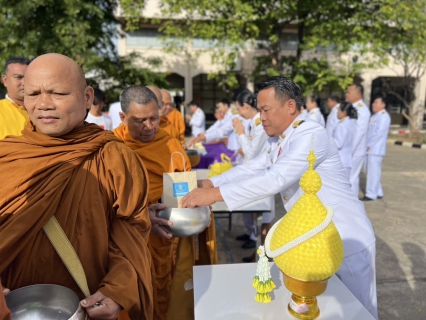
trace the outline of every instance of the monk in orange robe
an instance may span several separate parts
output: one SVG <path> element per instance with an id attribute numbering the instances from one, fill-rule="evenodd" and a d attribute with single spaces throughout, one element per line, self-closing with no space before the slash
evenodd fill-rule
<path id="1" fill-rule="evenodd" d="M 172 171 L 171 156 L 173 152 L 179 152 L 183 154 L 185 160 L 183 164 L 180 156 L 174 156 L 174 170 L 178 172 L 191 170 L 190 162 L 179 141 L 172 137 L 159 127 L 160 118 L 157 99 L 154 93 L 146 87 L 134 86 L 124 90 L 120 97 L 121 105 L 123 111 L 120 115 L 123 123 L 112 132 L 121 139 L 133 150 L 139 155 L 147 168 L 150 186 L 149 197 L 151 203 L 156 204 L 160 199 L 163 192 L 163 173 Z M 153 261 L 155 281 L 155 319 L 167 319 L 169 304 L 177 304 L 182 308 L 191 310 L 193 319 L 193 290 L 185 291 L 183 282 L 175 292 L 180 292 L 170 301 L 171 291 L 175 281 L 172 276 L 174 267 L 173 260 L 173 240 L 170 235 L 168 240 L 151 233 L 149 245 Z M 174 274 L 175 278 L 187 281 L 192 278 L 192 268 L 195 263 L 193 247 L 193 237 L 181 239 L 178 249 L 178 257 Z M 209 227 L 208 235 L 200 236 L 205 242 L 200 244 L 200 255 L 204 258 L 198 263 L 209 264 L 217 262 L 217 253 L 214 245 L 207 247 L 208 240 L 213 244 L 215 239 L 214 227 Z M 211 254 L 216 260 L 210 260 Z M 192 319 L 183 317 L 179 319 Z"/>
<path id="2" fill-rule="evenodd" d="M 147 86 L 147 88 L 151 90 L 156 96 L 158 101 L 160 112 L 160 121 L 159 128 L 163 129 L 165 131 L 171 136 L 176 139 L 180 140 L 180 136 L 179 133 L 175 127 L 171 125 L 170 121 L 162 114 L 164 108 L 162 92 L 159 88 L 151 85 Z"/>
<path id="3" fill-rule="evenodd" d="M 181 142 L 185 142 L 185 123 L 182 114 L 174 107 L 173 106 L 173 101 L 170 92 L 164 89 L 161 89 L 162 96 L 163 98 L 163 102 L 162 115 L 166 117 L 174 128 L 176 129 L 179 134 L 179 139 Z"/>
<path id="4" fill-rule="evenodd" d="M 82 69 L 72 60 L 60 54 L 48 54 L 36 58 L 26 70 L 24 101 L 30 120 L 20 137 L 8 137 L 0 142 L 0 258 L 0 273 L 2 284 L 11 290 L 34 284 L 56 284 L 70 288 L 82 299 L 80 303 L 90 318 L 103 319 L 116 319 L 121 309 L 127 310 L 132 320 L 151 320 L 153 316 L 153 293 L 151 271 L 151 258 L 147 244 L 151 227 L 150 214 L 148 204 L 148 183 L 146 170 L 140 158 L 111 132 L 105 131 L 96 125 L 83 122 L 93 101 L 94 90 L 86 84 Z M 54 215 L 73 247 L 83 267 L 91 296 L 85 296 L 46 236 L 43 227 Z"/>

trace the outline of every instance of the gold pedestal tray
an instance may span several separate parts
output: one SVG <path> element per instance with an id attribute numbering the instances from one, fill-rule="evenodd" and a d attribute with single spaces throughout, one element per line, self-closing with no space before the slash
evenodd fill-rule
<path id="1" fill-rule="evenodd" d="M 316 297 L 324 293 L 327 287 L 328 279 L 323 280 L 321 281 L 307 282 L 295 279 L 283 273 L 284 277 L 284 283 L 286 287 L 292 294 L 291 300 L 288 306 L 289 313 L 299 319 L 309 320 L 318 318 L 320 314 L 320 311 L 318 306 Z"/>

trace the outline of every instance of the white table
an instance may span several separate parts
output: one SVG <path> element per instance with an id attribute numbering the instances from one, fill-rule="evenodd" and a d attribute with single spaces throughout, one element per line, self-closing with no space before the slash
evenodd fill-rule
<path id="1" fill-rule="evenodd" d="M 237 264 L 206 266 L 194 266 L 194 288 L 195 320 L 275 320 L 296 319 L 286 310 L 291 294 L 284 285 L 282 274 L 274 263 L 271 270 L 273 280 L 277 286 L 271 294 L 272 302 L 265 304 L 255 302 L 254 297 L 256 292 L 252 285 L 252 280 L 255 275 L 257 263 Z M 375 320 L 371 315 L 335 275 L 329 280 L 326 292 L 317 298 L 321 314 L 318 319 L 337 320 Z"/>

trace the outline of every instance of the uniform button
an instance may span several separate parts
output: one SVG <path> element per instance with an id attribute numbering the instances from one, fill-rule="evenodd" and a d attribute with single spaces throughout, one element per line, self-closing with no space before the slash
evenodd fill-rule
<path id="1" fill-rule="evenodd" d="M 288 197 L 284 195 L 283 198 L 286 202 L 288 199 Z"/>

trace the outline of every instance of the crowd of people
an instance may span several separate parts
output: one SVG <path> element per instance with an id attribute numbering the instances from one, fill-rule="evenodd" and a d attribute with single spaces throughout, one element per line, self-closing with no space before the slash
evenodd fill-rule
<path id="1" fill-rule="evenodd" d="M 345 101 L 333 96 L 327 100 L 330 112 L 325 123 L 319 96 L 311 95 L 303 102 L 300 89 L 290 78 L 272 77 L 256 85 L 257 95 L 245 89 L 234 95 L 232 103 L 225 99 L 219 100 L 215 112 L 216 122 L 206 130 L 205 114 L 197 100 L 188 104 L 191 113 L 184 116 L 175 108 L 169 91 L 152 86 L 130 86 L 121 92 L 120 101 L 111 105 L 107 116 L 103 111 L 106 99 L 104 91 L 87 86 L 83 71 L 72 59 L 59 54 L 46 54 L 31 60 L 15 57 L 7 61 L 2 79 L 7 91 L 6 98 L 0 101 L 0 207 L 0 279 L 4 294 L 27 285 L 51 283 L 71 288 L 81 298 L 81 306 L 92 319 L 194 319 L 193 265 L 217 264 L 216 236 L 213 212 L 212 223 L 199 236 L 197 246 L 193 237 L 173 238 L 168 228 L 172 223 L 156 216 L 165 206 L 160 203 L 163 190 L 163 173 L 171 171 L 170 157 L 175 152 L 182 152 L 183 158 L 174 160 L 174 172 L 191 171 L 191 165 L 184 149 L 199 142 L 211 142 L 227 136 L 227 146 L 234 154 L 235 168 L 219 176 L 198 182 L 198 188 L 187 194 L 182 201 L 182 207 L 208 206 L 223 200 L 231 211 L 260 199 L 271 199 L 273 211 L 263 213 L 261 236 L 263 242 L 275 216 L 275 195 L 279 193 L 287 212 L 300 196 L 299 179 L 308 166 L 306 159 L 312 148 L 317 158 L 315 165 L 324 185 L 318 195 L 324 203 L 332 206 L 335 212 L 334 221 L 344 242 L 345 259 L 337 275 L 367 309 L 377 318 L 375 267 L 375 238 L 373 229 L 358 195 L 360 170 L 364 164 L 367 172 L 367 186 L 364 201 L 376 200 L 384 196 L 380 181 L 381 162 L 386 150 L 386 140 L 390 122 L 384 97 L 377 97 L 373 104 L 373 117 L 363 100 L 363 87 L 355 83 L 348 88 Z M 85 274 L 83 286 L 69 269 L 50 238 L 46 226 L 53 223 L 64 233 L 80 261 Z M 243 215 L 246 232 L 238 237 L 245 249 L 255 248 L 257 234 L 255 217 L 248 213 Z M 9 315 L 0 300 L 0 320 L 8 319 Z M 185 120 L 192 130 L 192 138 L 187 142 L 185 138 Z M 249 262 L 254 261 L 254 253 L 243 260 Z"/>

